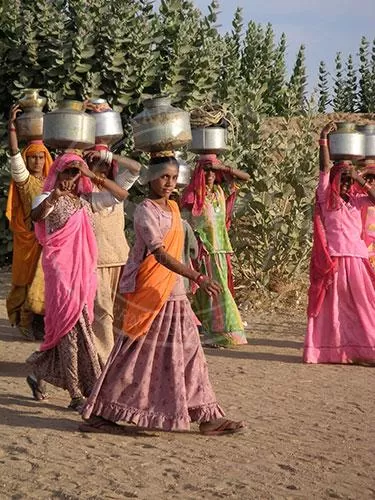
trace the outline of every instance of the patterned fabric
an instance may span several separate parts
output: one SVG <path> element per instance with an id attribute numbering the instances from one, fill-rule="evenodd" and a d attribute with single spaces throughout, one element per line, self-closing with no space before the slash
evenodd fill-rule
<path id="1" fill-rule="evenodd" d="M 228 284 L 228 265 L 227 256 L 233 252 L 226 227 L 226 199 L 223 189 L 215 184 L 211 200 L 206 197 L 201 215 L 192 218 L 192 225 L 200 240 L 200 256 L 196 262 L 196 266 L 198 270 L 220 284 L 222 291 L 217 297 L 210 297 L 200 289 L 196 291 L 193 301 L 193 308 L 202 324 L 206 344 L 212 344 L 226 346 L 231 346 L 247 344 L 247 342 L 241 317 Z"/>
<path id="2" fill-rule="evenodd" d="M 70 333 L 63 337 L 57 346 L 49 350 L 41 352 L 34 352 L 26 361 L 31 368 L 36 377 L 63 389 L 68 390 L 71 398 L 74 398 L 89 395 L 101 372 L 94 342 L 93 333 L 89 320 L 86 306 L 85 306 L 79 319 L 75 326 Z"/>
<path id="3" fill-rule="evenodd" d="M 209 380 L 207 366 L 199 338 L 195 316 L 187 299 L 181 276 L 177 276 L 174 288 L 169 298 L 153 321 L 147 335 L 133 340 L 120 335 L 101 375 L 83 410 L 84 419 L 94 415 L 98 415 L 115 422 L 120 421 L 130 422 L 143 427 L 170 430 L 188 430 L 191 421 L 207 422 L 223 416 L 223 412 L 218 404 Z M 161 245 L 172 224 L 172 214 L 163 210 L 149 199 L 138 207 L 139 224 L 135 226 L 136 240 L 121 282 L 123 289 L 129 290 L 134 289 L 136 276 L 142 259 L 150 252 Z"/>
<path id="4" fill-rule="evenodd" d="M 156 428 L 168 431 L 189 429 L 191 421 L 207 422 L 225 415 L 217 402 L 211 385 L 209 381 L 207 365 L 201 345 L 191 306 L 186 298 L 184 300 L 168 301 L 155 319 L 147 335 L 134 340 L 120 336 L 101 375 L 83 410 L 84 419 L 94 414 L 115 422 L 123 421 L 147 428 Z"/>

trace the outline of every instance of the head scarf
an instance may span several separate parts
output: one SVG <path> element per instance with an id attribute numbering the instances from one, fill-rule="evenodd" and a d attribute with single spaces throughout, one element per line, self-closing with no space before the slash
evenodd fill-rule
<path id="1" fill-rule="evenodd" d="M 87 166 L 86 162 L 79 155 L 72 153 L 66 153 L 57 157 L 53 163 L 47 178 L 44 184 L 43 190 L 46 192 L 52 191 L 55 187 L 59 173 L 64 171 L 65 169 L 69 168 L 70 163 L 76 161 Z M 81 176 L 78 182 L 78 193 L 91 193 L 93 188 L 91 181 L 87 177 Z"/>
<path id="2" fill-rule="evenodd" d="M 45 154 L 45 161 L 42 174 L 43 174 L 43 177 L 47 177 L 51 166 L 53 162 L 52 158 L 48 150 L 45 146 L 42 141 L 30 141 L 26 147 L 22 150 L 21 155 L 27 168 L 27 157 L 42 152 Z M 6 216 L 10 222 L 12 221 L 12 217 L 17 209 L 21 208 L 21 202 L 18 191 L 15 187 L 15 184 L 13 180 L 11 180 L 8 192 L 8 196 L 6 210 Z"/>
<path id="3" fill-rule="evenodd" d="M 193 216 L 200 216 L 203 210 L 206 193 L 206 187 L 205 166 L 210 165 L 217 165 L 222 164 L 215 154 L 203 154 L 198 157 L 195 169 L 192 175 L 191 181 L 184 191 L 181 198 L 181 208 L 186 207 L 190 209 Z M 229 229 L 233 212 L 236 195 L 235 189 L 226 199 L 226 227 Z M 219 184 L 227 180 L 227 175 L 220 171 L 215 171 L 215 182 Z"/>

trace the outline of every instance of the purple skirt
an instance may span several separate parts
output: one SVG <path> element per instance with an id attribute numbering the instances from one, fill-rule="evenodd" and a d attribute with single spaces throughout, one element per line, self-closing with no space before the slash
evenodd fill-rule
<path id="1" fill-rule="evenodd" d="M 195 318 L 189 302 L 186 297 L 181 300 L 172 300 L 167 302 L 153 322 L 149 331 L 145 336 L 132 340 L 124 336 L 118 338 L 101 376 L 97 382 L 82 412 L 84 418 L 96 415 L 115 422 L 123 421 L 147 428 L 154 428 L 166 430 L 189 430 L 191 421 L 206 422 L 225 416 L 218 404 L 209 380 L 206 360 L 201 346 Z"/>

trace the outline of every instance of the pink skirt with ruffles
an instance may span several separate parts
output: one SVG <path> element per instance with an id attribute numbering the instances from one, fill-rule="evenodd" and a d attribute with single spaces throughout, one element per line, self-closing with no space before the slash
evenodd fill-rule
<path id="1" fill-rule="evenodd" d="M 225 415 L 217 402 L 209 380 L 206 360 L 201 346 L 195 318 L 189 302 L 186 297 L 181 300 L 168 301 L 153 322 L 148 334 L 135 340 L 119 336 L 101 376 L 97 382 L 82 412 L 84 418 L 96 415 L 114 422 L 123 421 L 147 428 L 155 428 L 168 431 L 175 430 L 188 430 L 192 421 L 200 423 L 213 420 Z"/>
<path id="2" fill-rule="evenodd" d="M 370 264 L 366 259 L 353 257 L 338 257 L 338 269 L 335 274 L 333 283 L 328 289 L 318 316 L 309 318 L 305 340 L 303 360 L 308 363 L 375 363 L 375 276 Z"/>

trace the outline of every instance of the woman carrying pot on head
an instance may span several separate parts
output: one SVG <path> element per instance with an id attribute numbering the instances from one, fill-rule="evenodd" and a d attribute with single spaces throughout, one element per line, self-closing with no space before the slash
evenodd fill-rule
<path id="1" fill-rule="evenodd" d="M 372 266 L 375 270 L 375 206 L 371 205 L 362 209 L 363 231 L 363 238 L 366 243 L 368 249 L 369 255 L 369 259 Z M 361 175 L 366 182 L 367 186 L 370 186 L 371 188 L 375 188 L 375 160 L 371 161 L 366 161 L 366 165 L 361 169 Z"/>
<path id="2" fill-rule="evenodd" d="M 91 390 L 101 371 L 92 331 L 93 307 L 96 289 L 97 245 L 94 232 L 91 201 L 93 184 L 107 189 L 111 197 L 103 195 L 102 207 L 114 205 L 113 198 L 124 199 L 128 193 L 114 182 L 97 176 L 91 171 L 80 156 L 71 153 L 59 156 L 54 162 L 44 185 L 44 193 L 34 201 L 32 215 L 35 225 L 36 234 L 43 248 L 42 261 L 45 278 L 46 299 L 45 304 L 45 336 L 39 351 L 32 354 L 27 361 L 34 374 L 26 378 L 36 400 L 46 399 L 45 381 L 67 390 L 71 398 L 70 408 L 77 409 Z"/>
<path id="3" fill-rule="evenodd" d="M 332 166 L 328 146 L 327 135 L 337 127 L 331 122 L 322 129 L 320 142 L 320 174 L 314 213 L 314 236 L 310 270 L 310 281 L 308 311 L 308 323 L 303 356 L 304 361 L 310 363 L 375 363 L 375 274 L 370 264 L 366 244 L 362 237 L 362 223 L 361 210 L 375 202 L 375 193 L 374 186 L 369 184 L 355 172 L 351 162 L 341 162 Z"/>
<path id="4" fill-rule="evenodd" d="M 125 305 L 123 327 L 123 336 L 118 338 L 102 374 L 83 409 L 82 415 L 85 421 L 79 429 L 89 432 L 116 432 L 120 429 L 115 423 L 120 421 L 129 422 L 145 428 L 155 428 L 168 431 L 189 429 L 191 421 L 199 422 L 202 434 L 213 435 L 237 432 L 243 428 L 243 423 L 221 418 L 223 413 L 217 402 L 208 378 L 207 366 L 201 346 L 194 316 L 185 292 L 182 275 L 194 281 L 207 293 L 215 295 L 220 292 L 219 285 L 181 263 L 183 248 L 183 229 L 177 204 L 168 199 L 175 187 L 178 173 L 178 165 L 175 157 L 167 156 L 152 159 L 148 172 L 150 194 L 136 209 L 134 214 L 135 242 L 120 281 L 120 289 L 124 294 Z"/>
<path id="5" fill-rule="evenodd" d="M 8 136 L 10 155 L 10 163 L 12 179 L 9 188 L 6 211 L 13 237 L 12 280 L 12 287 L 6 301 L 7 310 L 10 323 L 16 326 L 27 340 L 43 339 L 43 322 L 41 317 L 44 313 L 44 279 L 40 261 L 41 247 L 35 236 L 30 215 L 33 198 L 42 192 L 43 184 L 52 163 L 52 158 L 42 141 L 32 141 L 20 152 L 18 148 L 18 142 L 15 123 L 17 116 L 22 110 L 17 104 L 12 106 L 8 126 Z"/>
<path id="6" fill-rule="evenodd" d="M 129 250 L 125 235 L 125 226 L 124 207 L 121 201 L 110 207 L 103 209 L 103 201 L 100 197 L 107 191 L 108 196 L 113 196 L 106 189 L 94 186 L 94 191 L 92 195 L 92 203 L 94 210 L 95 231 L 98 248 L 98 284 L 94 307 L 94 316 L 93 327 L 95 342 L 101 366 L 104 366 L 113 347 L 115 338 L 114 325 L 114 306 L 121 270 L 127 259 Z M 95 174 L 104 179 L 111 179 L 126 191 L 130 189 L 138 177 L 141 166 L 138 162 L 129 158 L 112 154 L 106 145 L 97 144 L 94 151 L 85 151 L 84 156 L 90 168 Z M 95 200 L 99 193 L 99 201 Z"/>
<path id="7" fill-rule="evenodd" d="M 249 180 L 249 175 L 237 169 L 225 166 L 217 159 L 216 155 L 200 155 L 189 186 L 185 190 L 182 197 L 182 207 L 189 212 L 189 221 L 198 237 L 199 245 L 199 255 L 196 261 L 197 269 L 219 283 L 222 290 L 221 294 L 214 296 L 204 295 L 200 289 L 194 294 L 193 307 L 201 323 L 204 334 L 204 341 L 207 346 L 227 347 L 247 344 L 241 317 L 233 297 L 233 285 L 231 265 L 231 256 L 233 252 L 228 234 L 237 187 L 233 184 L 236 180 L 245 181 Z"/>

